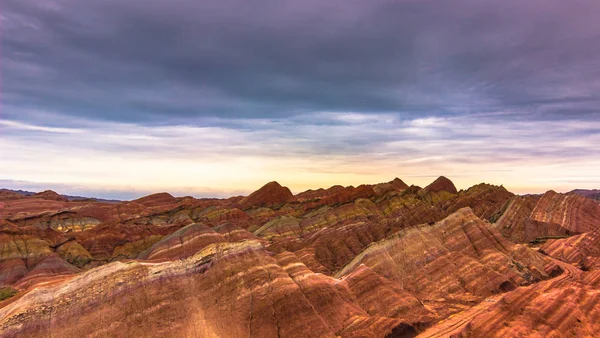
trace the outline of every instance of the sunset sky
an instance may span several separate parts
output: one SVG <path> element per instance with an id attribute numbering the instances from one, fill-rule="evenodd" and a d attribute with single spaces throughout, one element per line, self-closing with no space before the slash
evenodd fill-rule
<path id="1" fill-rule="evenodd" d="M 0 6 L 1 71 L 0 78 L 0 187 L 38 191 L 50 188 L 61 193 L 110 198 L 129 199 L 160 191 L 202 197 L 246 194 L 275 179 L 296 193 L 311 188 L 383 182 L 399 177 L 407 183 L 424 186 L 440 175 L 448 176 L 461 189 L 480 182 L 502 184 L 514 193 L 538 193 L 548 190 L 567 191 L 577 188 L 600 188 L 600 2 L 575 0 L 495 1 L 469 0 L 338 1 L 148 0 L 3 0 Z"/>

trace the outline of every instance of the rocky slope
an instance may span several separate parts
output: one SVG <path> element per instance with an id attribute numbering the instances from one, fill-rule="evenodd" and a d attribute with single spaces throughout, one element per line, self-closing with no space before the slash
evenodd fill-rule
<path id="1" fill-rule="evenodd" d="M 177 198 L 163 192 L 128 202 L 108 203 L 89 200 L 66 201 L 51 192 L 28 196 L 0 191 L 0 335 L 5 337 L 78 336 L 322 337 L 346 337 L 479 336 L 488 331 L 504 335 L 561 336 L 571 333 L 584 336 L 597 329 L 595 322 L 599 310 L 596 296 L 600 282 L 598 241 L 600 205 L 580 195 L 549 192 L 542 196 L 516 196 L 500 186 L 480 184 L 459 192 L 450 180 L 442 176 L 426 187 L 408 186 L 400 179 L 378 184 L 312 190 L 293 195 L 289 189 L 273 181 L 248 196 L 225 199 Z M 527 244 L 543 237 L 541 249 Z"/>
<path id="2" fill-rule="evenodd" d="M 594 230 L 598 228 L 598 219 L 600 215 L 600 205 L 589 199 L 577 194 L 562 194 L 552 191 L 548 191 L 542 196 L 517 196 L 511 200 L 506 210 L 496 223 L 497 226 L 504 236 L 516 242 L 529 242 L 541 237 L 569 236 Z"/>

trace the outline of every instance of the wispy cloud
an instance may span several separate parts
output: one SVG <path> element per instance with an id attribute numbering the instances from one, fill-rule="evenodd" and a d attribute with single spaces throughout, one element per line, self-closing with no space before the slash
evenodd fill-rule
<path id="1" fill-rule="evenodd" d="M 202 195 L 209 191 L 248 192 L 273 178 L 297 190 L 322 186 L 376 182 L 399 176 L 424 186 L 430 178 L 443 174 L 454 178 L 461 188 L 485 180 L 522 192 L 600 186 L 588 173 L 597 171 L 600 139 L 600 32 L 598 28 L 600 2 L 582 0 L 482 1 L 475 0 L 391 1 L 306 1 L 282 2 L 267 0 L 246 1 L 142 0 L 55 0 L 37 1 L 3 0 L 0 21 L 2 33 L 1 45 L 0 179 L 35 182 L 120 191 L 186 190 Z"/>
<path id="2" fill-rule="evenodd" d="M 144 191 L 161 190 L 183 190 L 205 196 L 207 191 L 249 192 L 268 181 L 276 178 L 296 191 L 339 183 L 354 184 L 384 181 L 397 176 L 406 178 L 409 183 L 424 185 L 437 175 L 449 175 L 463 188 L 483 180 L 506 185 L 519 192 L 538 192 L 549 188 L 562 189 L 575 188 L 572 177 L 587 177 L 582 183 L 591 186 L 596 176 L 589 178 L 589 171 L 600 164 L 600 150 L 595 145 L 600 144 L 600 121 L 508 121 L 462 116 L 407 120 L 384 114 L 380 119 L 370 114 L 325 114 L 334 124 L 321 123 L 324 115 L 317 113 L 293 121 L 285 120 L 253 119 L 247 122 L 261 128 L 241 129 L 227 127 L 228 119 L 214 120 L 214 127 L 176 126 L 142 126 L 131 124 L 98 123 L 92 128 L 83 128 L 74 133 L 53 133 L 49 137 L 44 127 L 31 126 L 24 128 L 18 124 L 4 124 L 8 136 L 0 140 L 3 162 L 2 178 L 109 188 L 115 190 L 136 188 Z M 565 184 L 557 186 L 562 177 Z"/>
<path id="3" fill-rule="evenodd" d="M 22 130 L 37 131 L 51 133 L 80 133 L 84 131 L 76 128 L 70 128 L 50 127 L 41 125 L 37 125 L 29 124 L 21 122 L 8 120 L 0 120 L 0 127 L 7 127 L 11 129 Z"/>

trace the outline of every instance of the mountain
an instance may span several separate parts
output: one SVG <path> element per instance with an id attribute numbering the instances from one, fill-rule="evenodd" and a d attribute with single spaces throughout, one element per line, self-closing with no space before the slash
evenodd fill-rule
<path id="1" fill-rule="evenodd" d="M 569 193 L 577 194 L 591 199 L 596 200 L 600 202 L 600 190 L 598 189 L 587 190 L 585 189 L 576 189 L 572 191 Z"/>
<path id="2" fill-rule="evenodd" d="M 109 199 L 105 199 L 93 197 L 74 196 L 68 195 L 60 195 L 52 190 L 48 190 L 41 192 L 37 192 L 39 193 L 29 191 L 21 190 L 14 190 L 2 188 L 0 191 L 0 200 L 4 194 L 11 195 L 16 197 L 25 196 L 30 196 L 37 195 L 38 197 L 42 194 L 54 194 L 65 198 L 70 201 L 82 201 L 80 200 L 87 201 L 85 200 L 100 202 L 120 202 L 120 200 Z"/>
<path id="3" fill-rule="evenodd" d="M 150 336 L 243 337 L 358 337 L 577 336 L 593 336 L 600 328 L 596 319 L 600 313 L 600 253 L 598 249 L 600 205 L 577 193 L 516 196 L 503 187 L 483 183 L 459 192 L 450 180 L 442 176 L 424 188 L 408 185 L 398 178 L 384 183 L 311 190 L 294 195 L 278 182 L 271 182 L 249 195 L 224 199 L 198 199 L 159 193 L 131 201 L 113 202 L 70 199 L 50 191 L 34 194 L 0 190 L 0 335 L 8 337 Z"/>

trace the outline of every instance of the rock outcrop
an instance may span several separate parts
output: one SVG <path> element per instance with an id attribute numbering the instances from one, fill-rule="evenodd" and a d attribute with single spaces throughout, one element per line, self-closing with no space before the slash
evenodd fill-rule
<path id="1" fill-rule="evenodd" d="M 543 256 L 523 246 L 513 244 L 502 237 L 500 233 L 489 224 L 475 216 L 469 208 L 463 208 L 445 219 L 432 225 L 424 225 L 412 227 L 371 245 L 340 270 L 335 276 L 343 276 L 363 265 L 398 285 L 420 299 L 438 302 L 442 299 L 444 309 L 460 308 L 460 303 L 480 301 L 489 296 L 512 290 L 519 286 L 527 285 L 549 278 L 546 270 L 552 263 Z"/>
<path id="2" fill-rule="evenodd" d="M 162 192 L 164 193 L 158 193 L 143 197 L 133 201 L 132 202 L 141 204 L 147 207 L 159 206 L 162 205 L 171 204 L 176 202 L 176 198 L 168 193 Z"/>
<path id="3" fill-rule="evenodd" d="M 268 183 L 239 202 L 239 203 L 243 209 L 247 209 L 253 207 L 276 206 L 280 206 L 291 200 L 294 196 L 288 188 L 282 186 L 274 181 Z"/>
<path id="4" fill-rule="evenodd" d="M 33 198 L 38 198 L 48 200 L 53 200 L 57 201 L 68 202 L 69 201 L 67 197 L 60 195 L 57 193 L 51 190 L 47 190 L 42 192 L 36 193 L 31 196 Z"/>
<path id="5" fill-rule="evenodd" d="M 29 227 L 21 227 L 0 219 L 0 287 L 11 286 L 22 287 L 58 276 L 74 274 L 81 271 L 64 259 L 60 252 L 54 252 L 57 246 L 67 241 L 62 235 L 51 230 L 46 231 Z"/>
<path id="6" fill-rule="evenodd" d="M 368 336 L 375 337 L 384 335 L 400 324 L 400 320 L 372 317 L 352 301 L 350 290 L 334 279 L 305 270 L 289 256 L 271 257 L 258 242 L 247 241 L 236 243 L 218 243 L 210 245 L 188 259 L 159 263 L 115 262 L 84 273 L 61 283 L 37 288 L 0 308 L 0 329 L 6 337 L 29 337 L 52 334 L 63 338 L 93 334 L 107 336 L 139 336 L 260 337 L 291 337 L 300 335 L 305 337 Z M 78 320 L 69 322 L 73 313 L 77 313 Z"/>
<path id="7" fill-rule="evenodd" d="M 549 191 L 543 195 L 532 212 L 531 219 L 535 221 L 559 225 L 562 228 L 574 234 L 596 230 L 600 225 L 598 221 L 600 217 L 600 206 L 589 199 L 579 195 L 573 194 L 560 194 L 553 191 Z"/>
<path id="8" fill-rule="evenodd" d="M 426 187 L 423 189 L 427 192 L 436 192 L 445 191 L 453 194 L 457 193 L 457 190 L 452 181 L 447 178 L 443 176 L 438 177 L 436 180 Z"/>
<path id="9" fill-rule="evenodd" d="M 595 270 L 600 268 L 600 231 L 594 231 L 563 239 L 549 239 L 539 250 L 539 251 L 554 258 L 577 266 L 583 270 Z"/>
<path id="10" fill-rule="evenodd" d="M 596 230 L 600 228 L 600 205 L 585 197 L 574 194 L 560 194 L 553 191 L 549 191 L 542 196 L 516 196 L 510 202 L 506 210 L 496 223 L 500 231 L 508 238 L 517 242 L 529 242 L 538 238 L 558 236 L 567 236 Z"/>

